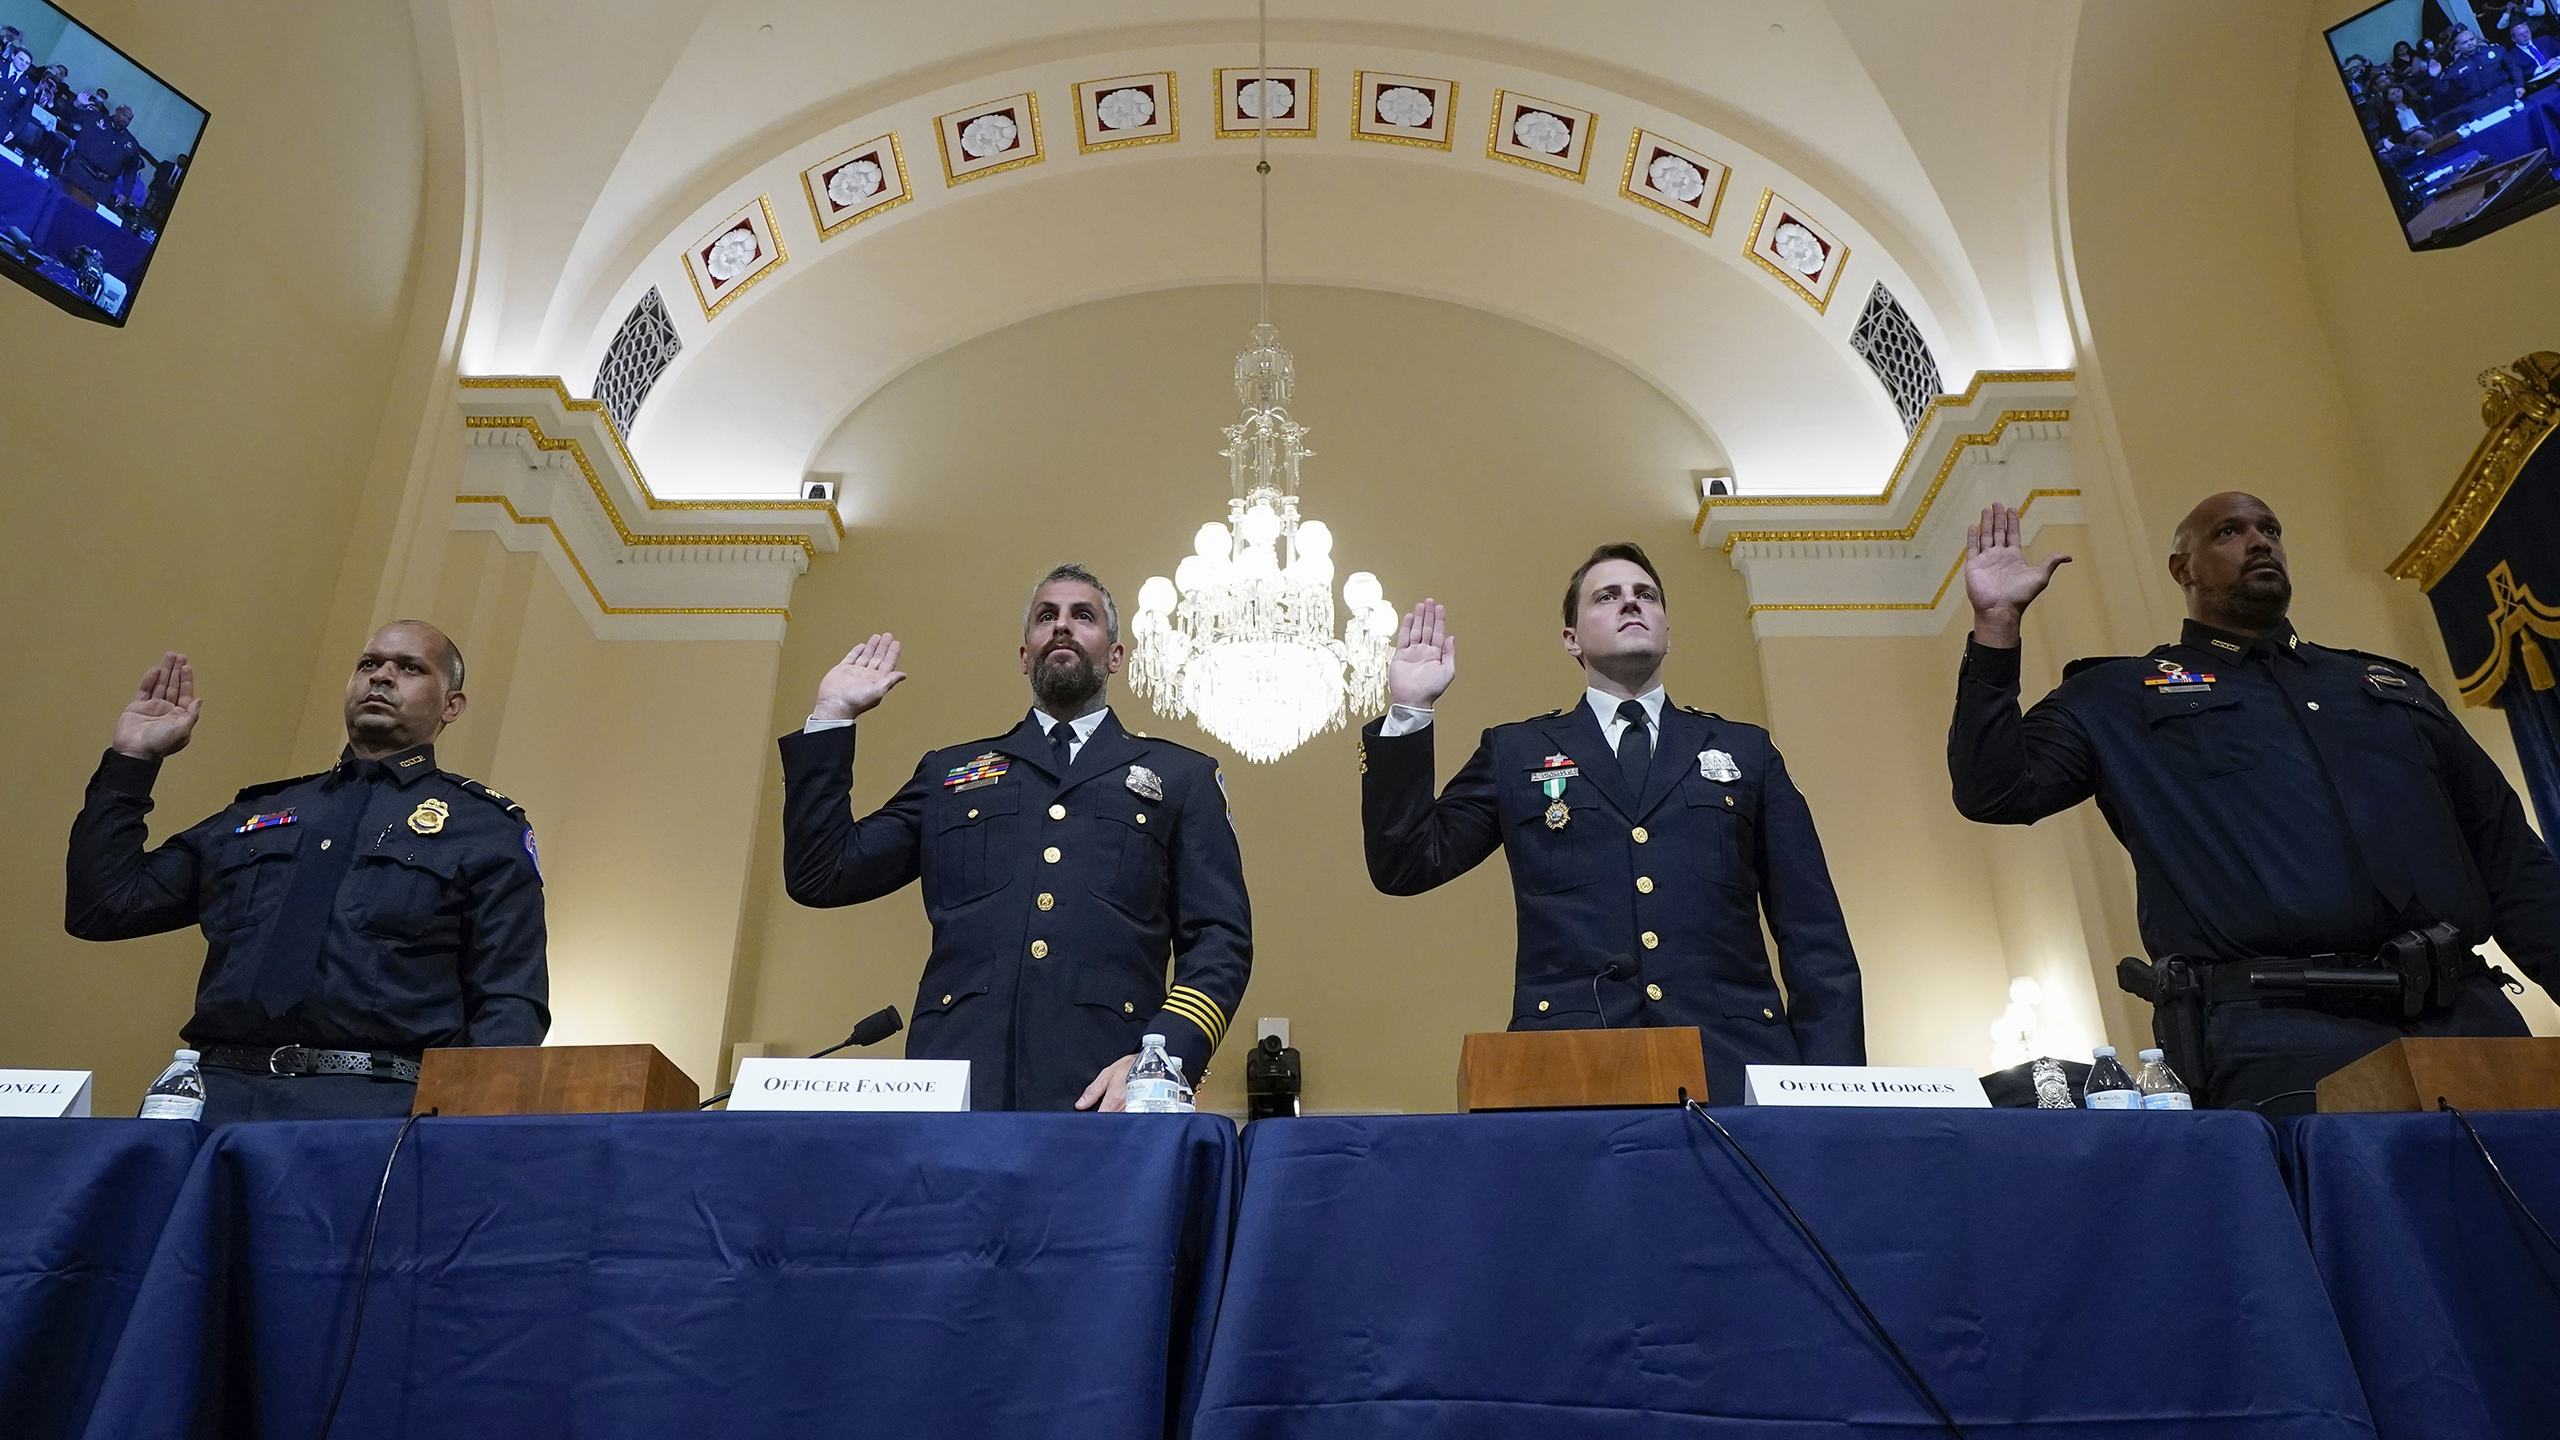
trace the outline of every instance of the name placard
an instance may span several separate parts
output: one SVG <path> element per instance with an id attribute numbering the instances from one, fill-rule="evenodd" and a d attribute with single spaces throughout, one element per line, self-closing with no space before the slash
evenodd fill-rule
<path id="1" fill-rule="evenodd" d="M 92 1116 L 92 1072 L 71 1070 L 0 1069 L 0 1116 L 48 1118 L 84 1118 Z"/>
<path id="2" fill-rule="evenodd" d="M 733 1111 L 762 1110 L 899 1112 L 968 1110 L 970 1062 L 964 1060 L 804 1059 L 753 1057 L 741 1061 L 728 1108 Z"/>
<path id="3" fill-rule="evenodd" d="M 1746 1105 L 1894 1108 L 1990 1108 L 1990 1103 L 1977 1076 L 1962 1068 L 1746 1065 Z"/>

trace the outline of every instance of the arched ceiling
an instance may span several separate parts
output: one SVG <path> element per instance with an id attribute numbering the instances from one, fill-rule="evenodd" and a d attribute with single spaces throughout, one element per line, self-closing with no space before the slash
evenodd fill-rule
<path id="1" fill-rule="evenodd" d="M 869 393 L 918 361 L 1025 316 L 1118 293 L 1250 279 L 1254 259 L 1251 148 L 1212 137 L 1211 71 L 1253 63 L 1253 17 L 1242 5 L 1150 0 L 1067 7 L 1001 0 L 965 7 L 601 0 L 591 6 L 457 8 L 480 226 L 462 365 L 468 373 L 560 373 L 583 389 L 620 319 L 649 287 L 660 290 L 686 347 L 642 410 L 632 443 L 660 494 L 712 498 L 790 493 L 825 439 Z M 1872 0 L 1587 6 L 1448 0 L 1399 6 L 1393 26 L 1345 0 L 1275 6 L 1271 63 L 1318 68 L 1317 137 L 1274 142 L 1273 277 L 1447 298 L 1545 327 L 1616 360 L 1658 387 L 1720 443 L 1747 491 L 1856 494 L 1880 489 L 1904 441 L 1899 421 L 1846 340 L 1872 285 L 1883 281 L 1919 323 L 1951 388 L 1978 369 L 2071 363 L 2056 254 L 2052 131 L 2073 12 L 2012 0 L 1933 5 L 1934 25 Z M 900 136 L 915 201 L 822 241 L 798 179 L 802 167 L 884 131 Z M 1041 96 L 1044 162 L 961 184 L 946 183 L 933 117 L 1022 89 Z M 1179 142 L 1080 154 L 1071 99 L 1076 81 L 1154 70 L 1181 78 Z M 1460 85 L 1450 149 L 1356 143 L 1349 134 L 1351 74 L 1360 68 L 1447 77 Z M 1640 125 L 1734 167 L 1711 236 L 1619 195 L 1629 136 Z M 1492 161 L 1483 138 L 1496 88 L 1582 107 L 1598 116 L 1583 182 Z M 697 303 L 678 256 L 727 214 L 766 195 L 790 260 L 710 318 Z M 1850 247 L 1827 309 L 1817 310 L 1745 253 L 1762 193 L 1774 188 Z"/>

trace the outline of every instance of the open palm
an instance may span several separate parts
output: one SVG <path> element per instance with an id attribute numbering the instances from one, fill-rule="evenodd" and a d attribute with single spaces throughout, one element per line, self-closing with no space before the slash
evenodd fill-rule
<path id="1" fill-rule="evenodd" d="M 1445 607 L 1435 600 L 1425 598 L 1401 621 L 1388 665 L 1388 686 L 1391 702 L 1419 708 L 1431 708 L 1455 680 L 1454 637 L 1448 633 Z"/>
<path id="2" fill-rule="evenodd" d="M 908 677 L 896 668 L 902 645 L 891 633 L 872 634 L 823 676 L 812 714 L 821 719 L 853 719 L 878 705 L 887 692 Z"/>
<path id="3" fill-rule="evenodd" d="M 201 712 L 202 702 L 196 695 L 192 666 L 185 655 L 165 651 L 163 661 L 151 669 L 140 681 L 137 694 L 118 716 L 112 747 L 120 753 L 143 759 L 161 759 L 186 747 Z"/>
<path id="4" fill-rule="evenodd" d="M 1968 599 L 1977 615 L 2002 615 L 2013 621 L 2047 587 L 2055 570 L 2071 557 L 2057 554 L 2038 561 L 2028 559 L 2021 545 L 2020 511 L 1995 503 L 1983 511 L 1979 522 L 1968 530 L 1964 575 Z"/>

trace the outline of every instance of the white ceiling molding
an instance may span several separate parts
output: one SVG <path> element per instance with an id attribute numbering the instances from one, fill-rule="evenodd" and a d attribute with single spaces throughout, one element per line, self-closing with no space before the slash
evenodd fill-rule
<path id="1" fill-rule="evenodd" d="M 458 410 L 466 446 L 451 528 L 493 532 L 510 551 L 540 554 L 600 640 L 747 639 L 779 642 L 787 625 L 792 587 L 816 554 L 838 550 L 844 530 L 831 502 L 798 500 L 727 503 L 672 501 L 653 495 L 600 401 L 574 399 L 551 377 L 468 377 L 461 381 Z"/>
<path id="2" fill-rule="evenodd" d="M 1922 419 L 1880 496 L 1715 497 L 1702 503 L 1697 528 L 1700 547 L 1721 550 L 1746 578 L 1755 636 L 1935 635 L 1965 604 L 1960 568 L 1967 529 L 1992 501 L 2023 508 L 2026 539 L 2046 525 L 2082 523 L 2081 485 L 2074 474 L 2068 442 L 2075 383 L 2070 371 L 1979 372 L 1963 394 L 1939 397 Z"/>

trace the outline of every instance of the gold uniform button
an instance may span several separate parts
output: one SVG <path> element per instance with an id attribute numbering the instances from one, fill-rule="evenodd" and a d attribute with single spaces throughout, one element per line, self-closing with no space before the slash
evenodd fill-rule
<path id="1" fill-rule="evenodd" d="M 941 998 L 941 1003 L 945 1005 L 949 1005 L 955 997 L 951 994 L 947 993 Z"/>
<path id="2" fill-rule="evenodd" d="M 1135 823 L 1143 827 L 1147 822 L 1147 817 L 1144 813 L 1140 813 L 1135 816 Z"/>
<path id="3" fill-rule="evenodd" d="M 1052 804 L 1048 809 L 1048 816 L 1054 820 L 1061 820 L 1065 818 L 1067 812 L 1063 804 Z"/>
<path id="4" fill-rule="evenodd" d="M 980 811 L 974 808 L 967 812 L 967 818 L 972 819 L 978 818 Z"/>
<path id="5" fill-rule="evenodd" d="M 1762 1012 L 1764 1019 L 1774 1019 L 1774 1012 L 1771 1008 L 1764 1007 Z"/>
<path id="6" fill-rule="evenodd" d="M 2307 702 L 2307 708 L 2316 712 L 2321 708 L 2319 702 L 2315 701 Z"/>
<path id="7" fill-rule="evenodd" d="M 323 851 L 331 848 L 331 840 L 325 838 L 321 843 L 320 847 Z"/>
<path id="8" fill-rule="evenodd" d="M 1653 891 L 1654 885 L 1649 876 L 1639 876 L 1636 881 L 1636 888 L 1640 893 L 1649 894 Z"/>
<path id="9" fill-rule="evenodd" d="M 1725 805 L 1730 808 L 1735 805 L 1735 800 L 1733 796 L 1729 794 L 1723 797 Z"/>
<path id="10" fill-rule="evenodd" d="M 1042 959 L 1046 957 L 1049 948 L 1044 940 L 1034 940 L 1030 946 L 1030 952 L 1033 958 Z"/>
<path id="11" fill-rule="evenodd" d="M 1659 938 L 1656 932 L 1644 931 L 1640 937 L 1644 948 L 1651 949 L 1658 948 Z"/>
<path id="12" fill-rule="evenodd" d="M 1663 992 L 1659 984 L 1648 984 L 1646 988 L 1646 994 L 1649 999 L 1657 1002 L 1663 999 Z"/>
<path id="13" fill-rule="evenodd" d="M 1133 1002 L 1124 1002 L 1123 1009 L 1125 1014 L 1134 1014 L 1134 1006 Z"/>
<path id="14" fill-rule="evenodd" d="M 1058 847 L 1051 846 L 1044 849 L 1043 858 L 1046 863 L 1058 863 L 1061 857 L 1061 853 Z"/>
<path id="15" fill-rule="evenodd" d="M 1052 909 L 1055 902 L 1053 894 L 1044 892 L 1037 896 L 1036 904 L 1038 909 L 1045 911 Z"/>
<path id="16" fill-rule="evenodd" d="M 1550 1008 L 1550 1002 L 1542 1000 L 1537 1007 L 1540 1012 L 1547 1012 Z"/>
<path id="17" fill-rule="evenodd" d="M 1637 826 L 1632 829 L 1632 838 L 1635 843 L 1642 844 L 1647 842 L 1649 838 L 1648 832 L 1644 826 Z"/>

